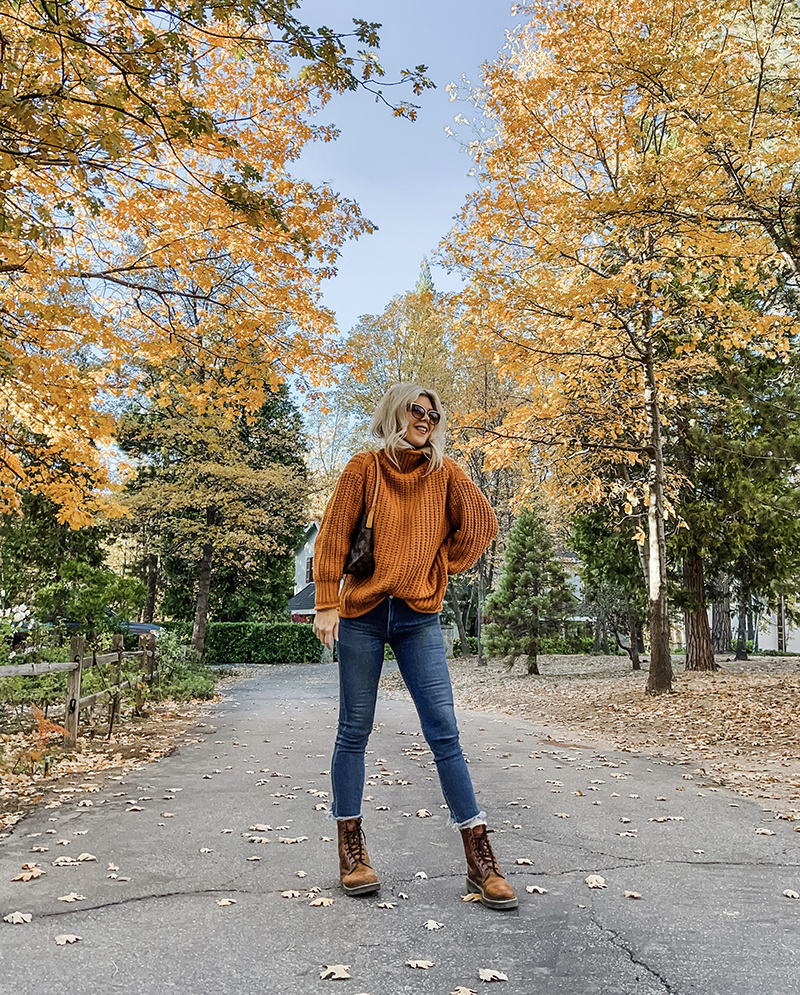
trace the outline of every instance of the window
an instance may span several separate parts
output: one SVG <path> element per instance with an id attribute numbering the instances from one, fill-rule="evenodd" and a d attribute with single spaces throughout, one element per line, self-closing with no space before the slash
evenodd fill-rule
<path id="1" fill-rule="evenodd" d="M 306 584 L 313 582 L 313 566 L 314 556 L 308 556 L 306 562 Z"/>

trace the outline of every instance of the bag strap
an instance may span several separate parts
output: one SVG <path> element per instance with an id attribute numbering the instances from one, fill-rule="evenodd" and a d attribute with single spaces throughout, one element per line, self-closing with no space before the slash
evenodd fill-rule
<path id="1" fill-rule="evenodd" d="M 381 478 L 378 455 L 374 450 L 372 454 L 375 460 L 376 472 L 376 477 L 372 502 L 366 521 L 366 528 L 372 528 L 375 509 L 377 500 L 379 485 Z"/>

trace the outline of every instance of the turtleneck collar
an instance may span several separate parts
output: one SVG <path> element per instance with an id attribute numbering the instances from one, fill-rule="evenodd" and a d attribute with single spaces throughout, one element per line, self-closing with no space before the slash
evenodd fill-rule
<path id="1" fill-rule="evenodd" d="M 385 448 L 380 450 L 390 465 L 401 472 L 415 470 L 430 460 L 432 454 L 430 445 L 419 448 L 414 447 L 403 440 L 398 445 L 392 456 Z"/>

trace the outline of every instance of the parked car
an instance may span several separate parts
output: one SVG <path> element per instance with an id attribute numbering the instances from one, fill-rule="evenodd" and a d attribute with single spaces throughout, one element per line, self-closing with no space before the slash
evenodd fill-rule
<path id="1" fill-rule="evenodd" d="M 115 613 L 111 609 L 107 609 L 106 616 L 112 628 L 118 631 L 137 635 L 146 634 L 151 634 L 157 637 L 160 630 L 163 626 L 162 623 L 153 621 L 149 622 L 138 622 L 125 619 Z"/>

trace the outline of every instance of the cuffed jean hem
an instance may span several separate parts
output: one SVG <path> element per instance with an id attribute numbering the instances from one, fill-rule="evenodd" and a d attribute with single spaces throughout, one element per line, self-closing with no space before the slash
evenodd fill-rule
<path id="1" fill-rule="evenodd" d="M 473 828 L 479 825 L 486 825 L 486 812 L 480 811 L 477 815 L 462 823 L 459 823 L 450 815 L 447 822 L 447 826 L 452 828 L 456 831 Z"/>
<path id="2" fill-rule="evenodd" d="M 333 821 L 348 821 L 354 819 L 362 819 L 361 813 L 351 816 L 338 816 L 334 815 L 332 809 L 328 809 L 326 813 L 327 819 Z"/>

